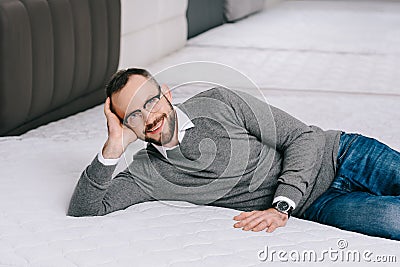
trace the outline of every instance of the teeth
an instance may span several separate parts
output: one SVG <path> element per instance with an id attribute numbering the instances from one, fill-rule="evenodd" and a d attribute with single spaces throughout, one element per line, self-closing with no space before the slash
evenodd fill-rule
<path id="1" fill-rule="evenodd" d="M 149 130 L 150 131 L 152 132 L 156 130 L 160 127 L 161 127 L 161 126 L 163 119 L 155 126 L 155 127 Z"/>

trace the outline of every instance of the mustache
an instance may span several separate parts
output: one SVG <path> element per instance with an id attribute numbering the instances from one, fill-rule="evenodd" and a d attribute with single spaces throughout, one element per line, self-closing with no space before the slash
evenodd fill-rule
<path id="1" fill-rule="evenodd" d="M 165 118 L 166 119 L 167 119 L 167 115 L 165 113 L 163 114 L 157 118 L 151 123 L 146 125 L 145 128 L 145 133 L 147 132 L 160 122 L 161 120 Z"/>

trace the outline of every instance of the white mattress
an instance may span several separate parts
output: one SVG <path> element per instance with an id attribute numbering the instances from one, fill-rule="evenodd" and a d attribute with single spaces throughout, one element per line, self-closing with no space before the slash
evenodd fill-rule
<path id="1" fill-rule="evenodd" d="M 274 262 L 258 260 L 258 252 L 268 246 L 269 250 L 303 253 L 305 250 L 314 250 L 318 255 L 331 248 L 338 251 L 356 250 L 361 253 L 370 249 L 373 258 L 379 255 L 394 255 L 400 260 L 400 242 L 366 236 L 294 218 L 291 218 L 286 226 L 270 234 L 264 232 L 247 232 L 233 228 L 233 216 L 240 212 L 225 208 L 197 206 L 185 202 L 145 202 L 102 217 L 72 218 L 65 215 L 69 200 L 81 172 L 100 149 L 106 138 L 106 125 L 101 105 L 70 117 L 38 128 L 20 136 L 0 138 L 0 266 L 279 266 L 288 263 L 282 263 L 276 257 Z M 394 64 L 381 71 L 379 67 L 359 63 L 363 61 L 356 61 L 357 58 L 372 57 L 371 60 L 378 60 L 375 54 L 362 55 L 353 52 L 364 47 L 357 46 L 356 35 L 368 36 L 364 31 L 352 31 L 352 28 L 342 28 L 337 47 L 353 49 L 351 53 L 331 52 L 334 50 L 327 39 L 324 48 L 333 50 L 329 52 L 313 52 L 317 41 L 323 39 L 286 43 L 291 34 L 307 34 L 310 25 L 297 26 L 295 33 L 287 31 L 282 35 L 280 43 L 275 35 L 274 43 L 283 49 L 263 49 L 268 36 L 252 39 L 250 35 L 248 41 L 262 48 L 246 47 L 237 49 L 235 38 L 228 40 L 229 34 L 235 34 L 234 26 L 236 25 L 244 35 L 249 21 L 254 21 L 253 27 L 259 27 L 259 22 L 265 20 L 271 32 L 284 28 L 304 15 L 304 23 L 314 24 L 322 16 L 325 22 L 314 31 L 326 32 L 332 26 L 334 15 L 341 18 L 335 21 L 341 25 L 352 17 L 381 16 L 381 13 L 387 14 L 387 20 L 365 19 L 365 22 L 375 22 L 375 28 L 367 24 L 365 29 L 382 36 L 382 29 L 398 31 L 398 18 L 393 16 L 398 3 L 387 3 L 374 7 L 377 5 L 360 2 L 359 7 L 347 10 L 350 15 L 342 17 L 342 2 L 335 7 L 332 3 L 290 2 L 267 11 L 271 16 L 266 16 L 264 12 L 237 24 L 227 25 L 206 33 L 190 41 L 187 47 L 149 67 L 154 70 L 187 60 L 211 60 L 223 63 L 238 64 L 238 68 L 260 84 L 270 103 L 280 107 L 310 124 L 316 124 L 325 128 L 352 130 L 377 137 L 395 148 L 400 149 L 398 69 L 392 69 L 398 63 L 395 39 L 385 39 L 390 47 L 384 57 Z M 343 70 L 322 79 L 311 79 L 309 76 L 300 74 L 302 63 L 312 59 L 318 65 L 304 70 L 312 73 L 328 69 L 322 59 L 332 58 L 332 65 L 339 64 Z M 353 78 L 344 74 L 353 71 L 353 66 L 367 69 L 369 80 L 365 81 L 362 75 Z M 175 90 L 175 102 L 179 102 L 195 93 L 195 90 Z M 354 266 L 353 262 L 334 262 L 328 259 L 316 265 L 331 266 L 345 264 Z M 349 246 L 341 250 L 336 242 L 342 238 Z M 142 147 L 143 143 L 137 142 L 131 147 L 128 154 Z M 269 63 L 259 60 L 266 53 L 266 58 L 277 58 Z M 122 160 L 116 171 L 122 170 L 127 164 Z M 369 45 L 374 49 L 382 49 L 378 42 Z M 379 263 L 376 266 L 397 266 L 393 263 Z M 222 50 L 219 44 L 225 42 L 231 46 Z M 369 87 L 369 81 L 375 81 L 379 88 Z M 309 266 L 309 261 L 298 264 L 299 266 Z M 323 5 L 328 5 L 330 13 L 326 13 Z M 308 52 L 302 48 L 309 42 Z M 355 89 L 349 85 L 361 85 Z M 213 42 L 203 46 L 202 42 Z M 270 74 L 261 75 L 262 70 Z M 379 79 L 387 74 L 387 79 Z"/>

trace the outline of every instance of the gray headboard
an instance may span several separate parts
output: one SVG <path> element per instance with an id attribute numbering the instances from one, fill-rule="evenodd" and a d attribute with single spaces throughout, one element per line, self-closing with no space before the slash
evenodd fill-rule
<path id="1" fill-rule="evenodd" d="M 120 0 L 0 0 L 0 136 L 9 135 L 17 135 L 43 124 L 62 118 L 97 105 L 105 99 L 104 87 L 108 79 L 117 68 L 119 59 L 120 33 Z"/>
<path id="2" fill-rule="evenodd" d="M 210 29 L 223 24 L 224 22 L 224 0 L 189 0 L 188 2 L 187 15 L 186 13 L 188 24 L 188 39 L 195 36 Z"/>
<path id="3" fill-rule="evenodd" d="M 188 6 L 186 15 L 188 24 L 188 39 L 215 27 L 219 26 L 225 23 L 234 22 L 244 18 L 263 9 L 265 4 L 265 0 L 188 0 Z"/>

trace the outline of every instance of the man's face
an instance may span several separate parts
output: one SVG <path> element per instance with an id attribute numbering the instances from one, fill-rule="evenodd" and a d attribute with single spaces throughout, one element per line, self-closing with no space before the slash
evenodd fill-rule
<path id="1" fill-rule="evenodd" d="M 127 83 L 119 92 L 115 93 L 111 96 L 111 101 L 113 109 L 119 118 L 123 118 L 126 125 L 136 134 L 139 139 L 159 145 L 164 145 L 169 143 L 173 138 L 175 131 L 175 112 L 171 104 L 171 94 L 167 87 L 160 89 L 155 83 L 148 81 L 145 77 L 138 75 L 131 75 Z"/>

